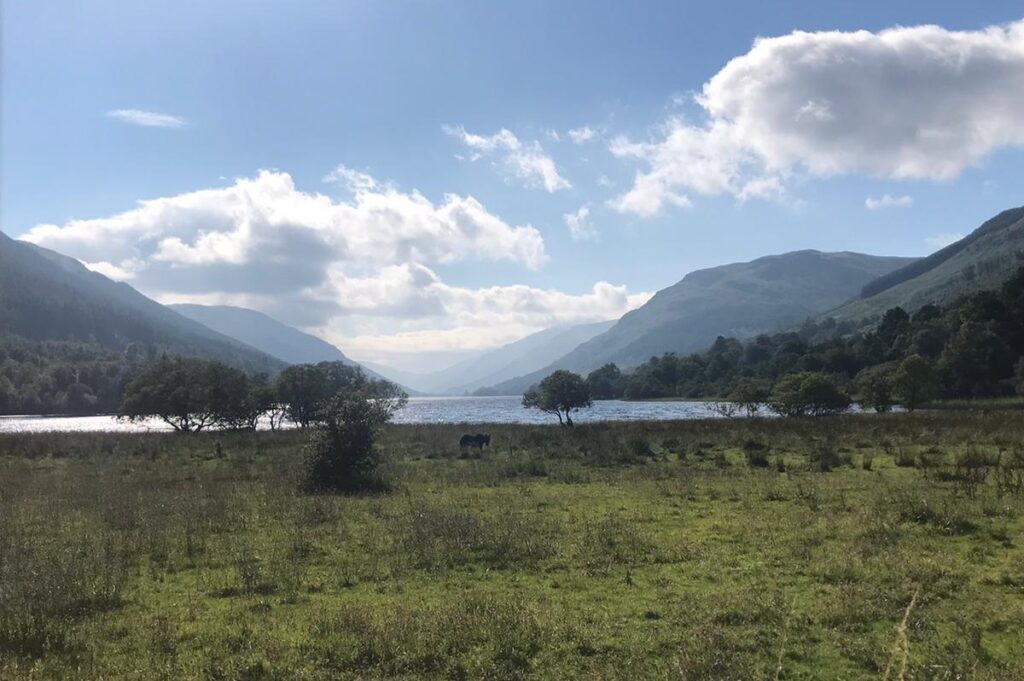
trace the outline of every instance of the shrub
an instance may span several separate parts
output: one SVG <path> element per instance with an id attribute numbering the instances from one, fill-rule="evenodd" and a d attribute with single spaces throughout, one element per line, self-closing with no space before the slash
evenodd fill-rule
<path id="1" fill-rule="evenodd" d="M 310 489 L 342 492 L 379 491 L 388 487 L 376 472 L 381 459 L 375 445 L 375 437 L 380 427 L 387 423 L 407 399 L 405 393 L 392 384 L 373 384 L 372 391 L 363 391 L 349 395 L 340 395 L 330 399 L 322 409 L 318 419 L 320 424 L 315 430 L 308 449 L 306 482 Z"/>
<path id="2" fill-rule="evenodd" d="M 996 463 L 993 458 L 974 447 L 970 445 L 967 449 L 957 455 L 954 462 L 954 474 L 959 488 L 971 497 L 975 496 L 978 488 L 984 484 L 991 470 Z"/>

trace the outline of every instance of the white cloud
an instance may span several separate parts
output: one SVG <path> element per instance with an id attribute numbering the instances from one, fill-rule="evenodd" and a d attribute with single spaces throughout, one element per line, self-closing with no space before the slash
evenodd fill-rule
<path id="1" fill-rule="evenodd" d="M 590 128 L 588 124 L 581 127 L 569 130 L 568 134 L 573 143 L 580 145 L 594 138 L 597 133 L 594 129 Z"/>
<path id="2" fill-rule="evenodd" d="M 499 286 L 476 289 L 447 285 L 431 273 L 416 273 L 404 269 L 383 275 L 382 280 L 350 282 L 339 287 L 344 291 L 378 291 L 360 300 L 371 309 L 378 309 L 381 304 L 394 311 L 408 309 L 431 310 L 431 318 L 406 321 L 398 332 L 386 334 L 353 334 L 349 323 L 324 325 L 319 331 L 355 357 L 382 362 L 395 353 L 432 353 L 457 350 L 462 351 L 490 348 L 515 340 L 542 329 L 557 325 L 586 323 L 616 318 L 650 300 L 650 293 L 629 294 L 626 287 L 597 282 L 590 292 L 576 295 L 549 289 L 539 289 L 524 285 Z M 435 318 L 443 318 L 446 323 L 442 328 L 436 325 Z M 416 276 L 423 276 L 430 283 L 416 282 Z"/>
<path id="3" fill-rule="evenodd" d="M 446 133 L 460 140 L 473 152 L 469 160 L 474 161 L 487 156 L 497 157 L 501 164 L 516 177 L 524 181 L 527 186 L 540 186 L 550 193 L 573 187 L 571 183 L 561 176 L 553 159 L 545 153 L 539 142 L 522 143 L 510 130 L 502 129 L 493 135 L 485 136 L 467 132 L 463 127 L 444 126 Z"/>
<path id="4" fill-rule="evenodd" d="M 184 127 L 187 123 L 183 118 L 173 115 L 134 109 L 120 109 L 107 111 L 107 116 L 125 123 L 144 127 L 177 128 Z"/>
<path id="5" fill-rule="evenodd" d="M 865 201 L 865 207 L 870 210 L 877 210 L 889 208 L 898 208 L 909 207 L 913 205 L 913 198 L 907 195 L 895 197 L 889 194 L 885 194 L 878 198 L 868 197 Z"/>
<path id="6" fill-rule="evenodd" d="M 378 183 L 373 177 L 366 173 L 349 168 L 342 164 L 340 164 L 323 178 L 323 182 L 340 184 L 353 193 L 360 192 L 367 192 L 372 191 L 378 188 Z"/>
<path id="7" fill-rule="evenodd" d="M 964 238 L 964 235 L 960 233 L 941 233 L 939 234 L 925 239 L 926 244 L 933 249 L 937 250 L 956 242 Z"/>
<path id="8" fill-rule="evenodd" d="M 706 83 L 696 99 L 707 120 L 697 125 L 677 117 L 667 121 L 652 141 L 638 143 L 619 137 L 610 148 L 619 157 L 636 159 L 648 167 L 637 175 L 633 189 L 611 202 L 615 208 L 644 215 L 655 215 L 667 204 L 686 204 L 687 193 L 733 195 L 739 198 L 784 196 L 786 182 L 798 173 L 818 177 L 856 173 L 895 179 L 949 180 L 999 148 L 1024 145 L 1024 21 L 977 31 L 950 31 L 937 26 L 899 27 L 877 32 L 795 32 L 785 36 L 757 40 L 749 52 L 733 59 Z"/>
<path id="9" fill-rule="evenodd" d="M 589 205 L 584 205 L 576 211 L 572 213 L 565 214 L 563 218 L 569 229 L 571 237 L 575 240 L 588 240 L 596 238 L 598 234 L 596 228 L 590 220 L 590 210 Z"/>
<path id="10" fill-rule="evenodd" d="M 461 260 L 506 261 L 535 269 L 547 260 L 543 238 L 533 226 L 510 226 L 472 197 L 449 194 L 436 203 L 415 191 L 403 192 L 341 166 L 327 177 L 347 184 L 353 195 L 344 201 L 297 189 L 288 173 L 264 170 L 254 177 L 235 180 L 232 185 L 139 202 L 134 209 L 109 217 L 35 226 L 24 239 L 76 257 L 95 270 L 132 284 L 160 301 L 238 305 L 253 308 L 309 330 L 324 331 L 347 352 L 349 340 L 419 352 L 431 347 L 470 348 L 510 340 L 552 325 L 615 318 L 648 298 L 605 282 L 596 283 L 591 291 L 577 295 L 523 285 L 471 287 L 447 284 L 435 268 Z"/>
<path id="11" fill-rule="evenodd" d="M 536 269 L 546 260 L 542 236 L 533 226 L 511 227 L 489 212 L 474 198 L 449 194 L 437 205 L 417 192 L 402 193 L 391 187 L 380 189 L 372 178 L 359 180 L 352 201 L 334 201 L 327 196 L 298 191 L 287 172 L 262 171 L 254 178 L 239 179 L 228 187 L 196 191 L 167 198 L 143 201 L 134 209 L 111 217 L 35 226 L 24 238 L 93 263 L 107 262 L 118 266 L 123 260 L 138 259 L 149 264 L 160 261 L 176 268 L 204 264 L 248 264 L 254 262 L 300 262 L 307 257 L 341 258 L 350 263 L 391 263 L 411 260 L 427 263 L 451 263 L 471 256 L 489 260 L 510 260 Z M 301 246 L 303 253 L 292 252 Z"/>

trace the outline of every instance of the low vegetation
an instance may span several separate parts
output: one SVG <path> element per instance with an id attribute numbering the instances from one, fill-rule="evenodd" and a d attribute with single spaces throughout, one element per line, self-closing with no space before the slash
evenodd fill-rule
<path id="1" fill-rule="evenodd" d="M 1024 441 L 1016 412 L 920 412 L 911 414 L 556 426 L 489 426 L 490 448 L 462 450 L 458 445 L 465 426 L 387 425 L 377 430 L 374 473 L 390 490 L 355 495 L 311 491 L 306 481 L 309 431 L 136 434 L 0 435 L 0 679 L 360 679 L 364 678 L 561 679 L 1024 679 Z"/>

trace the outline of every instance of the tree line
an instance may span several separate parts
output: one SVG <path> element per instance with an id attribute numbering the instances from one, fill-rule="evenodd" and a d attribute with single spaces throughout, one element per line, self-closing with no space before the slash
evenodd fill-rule
<path id="1" fill-rule="evenodd" d="M 262 420 L 273 430 L 289 421 L 303 428 L 327 421 L 327 405 L 340 396 L 359 395 L 378 402 L 404 400 L 405 394 L 394 384 L 368 379 L 360 368 L 335 361 L 288 366 L 273 380 L 262 372 L 252 376 L 219 362 L 185 357 L 164 357 L 143 367 L 127 384 L 118 412 L 120 417 L 133 421 L 158 418 L 180 432 L 197 432 L 213 428 L 230 429 L 255 429 Z"/>
<path id="2" fill-rule="evenodd" d="M 727 398 L 743 408 L 761 404 L 783 415 L 816 414 L 842 411 L 853 401 L 882 412 L 899 403 L 911 410 L 934 399 L 996 397 L 1024 394 L 1024 267 L 998 289 L 970 293 L 944 306 L 929 304 L 910 314 L 898 306 L 888 310 L 875 324 L 860 330 L 834 320 L 809 321 L 796 331 L 761 335 L 747 342 L 720 336 L 707 351 L 684 356 L 669 354 L 653 357 L 627 373 L 611 362 L 587 375 L 585 382 L 592 399 Z"/>

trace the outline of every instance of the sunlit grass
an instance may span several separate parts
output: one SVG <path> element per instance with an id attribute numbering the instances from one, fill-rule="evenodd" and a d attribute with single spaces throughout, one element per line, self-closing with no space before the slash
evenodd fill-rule
<path id="1" fill-rule="evenodd" d="M 579 426 L 574 431 L 521 425 L 489 427 L 494 445 L 477 458 L 458 450 L 459 426 L 395 426 L 381 440 L 393 492 L 365 497 L 300 494 L 302 433 L 171 435 L 60 435 L 0 437 L 0 677 L 68 679 L 598 678 L 793 679 L 895 679 L 905 660 L 907 679 L 1024 679 L 1024 499 L 1005 473 L 1024 446 L 1024 433 L 1011 414 L 951 413 L 809 420 L 745 420 Z M 967 463 L 988 461 L 985 476 L 967 476 Z"/>

